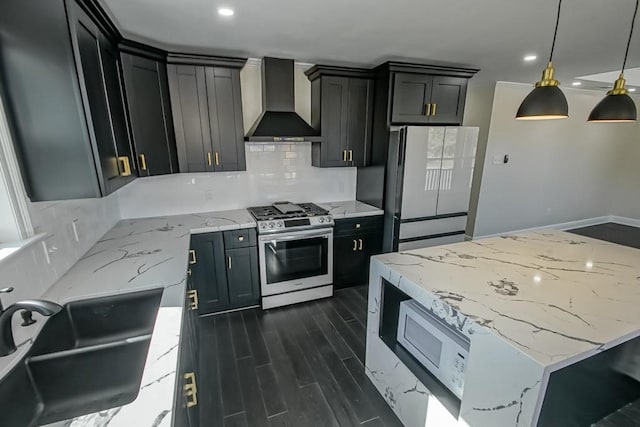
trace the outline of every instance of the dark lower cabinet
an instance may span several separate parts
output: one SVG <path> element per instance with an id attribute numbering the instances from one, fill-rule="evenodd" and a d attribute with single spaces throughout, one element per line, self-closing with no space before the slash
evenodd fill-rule
<path id="1" fill-rule="evenodd" d="M 131 121 L 133 144 L 136 156 L 139 176 L 150 176 L 174 173 L 178 173 L 178 166 L 175 137 L 170 102 L 166 64 L 159 59 L 154 59 L 130 53 L 123 52 L 121 56 L 127 103 Z"/>
<path id="2" fill-rule="evenodd" d="M 206 314 L 226 309 L 230 303 L 227 281 L 224 243 L 222 233 L 195 234 L 191 238 L 191 247 L 189 257 L 190 270 L 194 288 L 198 291 L 199 304 L 198 310 L 200 314 Z"/>
<path id="3" fill-rule="evenodd" d="M 256 242 L 256 231 L 252 229 L 192 235 L 191 248 L 189 256 L 190 276 L 198 296 L 198 314 L 203 315 L 226 310 L 258 305 L 260 300 L 258 254 Z"/>
<path id="4" fill-rule="evenodd" d="M 351 286 L 361 285 L 368 283 L 370 257 L 382 253 L 383 216 L 336 220 L 334 231 L 334 287 L 338 289 Z"/>
<path id="5" fill-rule="evenodd" d="M 257 247 L 244 247 L 246 248 L 230 249 L 226 250 L 227 266 L 227 280 L 229 295 L 229 304 L 234 307 L 255 305 L 259 304 L 259 283 L 258 260 L 258 254 Z"/>
<path id="6" fill-rule="evenodd" d="M 198 386 L 207 388 L 207 384 L 198 384 L 199 362 L 199 326 L 197 312 L 198 300 L 194 293 L 193 281 L 188 277 L 187 284 L 186 299 L 183 313 L 179 352 L 178 367 L 176 379 L 173 418 L 173 427 L 199 427 L 200 423 L 199 416 L 200 408 L 198 404 Z"/>

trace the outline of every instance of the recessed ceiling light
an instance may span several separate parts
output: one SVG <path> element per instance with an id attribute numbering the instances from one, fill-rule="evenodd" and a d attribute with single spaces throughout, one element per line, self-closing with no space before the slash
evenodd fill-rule
<path id="1" fill-rule="evenodd" d="M 531 54 L 532 55 L 527 55 L 523 58 L 524 60 L 525 61 L 529 62 L 533 61 L 537 59 L 537 55 Z"/>
<path id="2" fill-rule="evenodd" d="M 631 92 L 635 92 L 636 90 L 636 88 L 629 88 L 628 91 Z"/>
<path id="3" fill-rule="evenodd" d="M 218 8 L 218 13 L 219 15 L 227 17 L 235 15 L 233 9 L 228 8 L 224 7 L 220 7 L 222 8 Z"/>
<path id="4" fill-rule="evenodd" d="M 573 84 L 571 85 L 575 86 L 579 86 L 583 83 L 579 81 L 575 81 L 571 83 Z"/>

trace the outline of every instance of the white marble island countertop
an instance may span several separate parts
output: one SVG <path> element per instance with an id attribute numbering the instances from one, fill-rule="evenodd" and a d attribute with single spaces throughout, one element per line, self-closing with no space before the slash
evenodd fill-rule
<path id="1" fill-rule="evenodd" d="M 465 242 L 441 247 L 376 256 L 378 260 L 409 280 L 415 283 L 475 323 L 491 330 L 542 365 L 550 366 L 616 345 L 640 334 L 640 250 L 603 241 L 554 230 Z"/>
<path id="2" fill-rule="evenodd" d="M 351 218 L 383 215 L 384 211 L 378 208 L 356 200 L 347 201 L 331 202 L 318 203 L 319 206 L 328 210 L 331 215 L 336 219 Z"/>
<path id="3" fill-rule="evenodd" d="M 127 220 L 122 220 L 101 238 L 66 274 L 47 291 L 43 298 L 62 304 L 76 300 L 163 287 L 164 291 L 156 320 L 138 397 L 131 404 L 53 424 L 57 426 L 123 426 L 144 425 L 171 426 L 182 315 L 184 302 L 189 243 L 192 234 L 256 227 L 255 221 L 245 209 L 227 211 Z M 14 331 L 18 350 L 13 354 L 0 359 L 0 378 L 7 374 L 27 353 L 35 337 L 45 322 L 39 320 L 35 325 L 25 328 L 16 325 L 18 316 L 14 316 Z"/>
<path id="4" fill-rule="evenodd" d="M 640 250 L 603 241 L 555 230 L 543 230 L 537 232 L 492 238 L 372 257 L 368 307 L 366 368 L 368 376 L 406 426 L 423 426 L 438 406 L 431 403 L 431 393 L 379 338 L 379 325 L 384 299 L 382 285 L 386 280 L 469 338 L 471 344 L 465 372 L 465 382 L 459 415 L 438 425 L 465 426 L 531 426 L 536 424 L 549 378 L 552 372 L 640 336 Z"/>

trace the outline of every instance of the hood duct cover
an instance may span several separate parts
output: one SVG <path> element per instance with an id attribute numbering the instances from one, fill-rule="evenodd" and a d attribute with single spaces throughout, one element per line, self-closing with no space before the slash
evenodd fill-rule
<path id="1" fill-rule="evenodd" d="M 294 61 L 290 60 L 265 57 L 262 63 L 262 97 L 263 111 L 246 135 L 245 140 L 253 142 L 304 141 L 320 141 L 319 133 L 295 112 L 294 81 Z"/>

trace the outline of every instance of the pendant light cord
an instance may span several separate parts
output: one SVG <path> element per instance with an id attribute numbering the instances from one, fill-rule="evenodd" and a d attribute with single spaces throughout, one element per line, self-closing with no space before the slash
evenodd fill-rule
<path id="1" fill-rule="evenodd" d="M 552 59 L 554 51 L 558 29 L 558 27 L 560 16 L 562 0 L 559 0 L 558 5 L 557 15 L 555 28 L 551 51 L 549 59 L 549 62 L 552 62 Z"/>
<path id="2" fill-rule="evenodd" d="M 635 26 L 635 22 L 638 11 L 640 0 L 636 0 L 636 4 L 635 9 L 632 20 L 630 33 L 626 49 L 625 55 L 621 72 L 623 73 L 626 66 L 630 45 L 632 40 L 633 32 Z"/>

